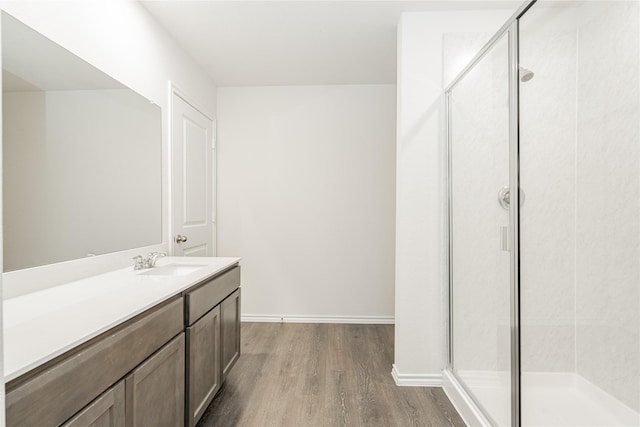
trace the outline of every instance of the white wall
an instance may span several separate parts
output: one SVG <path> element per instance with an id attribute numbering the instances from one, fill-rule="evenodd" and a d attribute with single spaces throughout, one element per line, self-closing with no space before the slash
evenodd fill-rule
<path id="1" fill-rule="evenodd" d="M 168 250 L 166 243 L 170 237 L 167 219 L 169 210 L 168 197 L 168 152 L 168 140 L 167 119 L 169 99 L 169 81 L 173 82 L 206 114 L 215 117 L 216 103 L 216 88 L 212 81 L 156 22 L 139 3 L 126 0 L 104 1 L 76 1 L 1 1 L 0 8 L 34 29 L 160 106 L 163 111 L 163 207 L 163 234 L 165 244 L 144 249 Z M 42 275 L 42 269 L 24 270 L 18 273 L 5 274 L 3 283 L 5 294 L 7 289 L 23 288 L 48 281 L 52 284 L 73 280 L 111 269 L 128 265 L 135 250 L 118 253 L 112 256 L 103 256 L 80 260 L 59 266 L 55 271 Z"/>
<path id="2" fill-rule="evenodd" d="M 218 88 L 218 252 L 220 256 L 243 256 L 243 318 L 248 319 L 298 321 L 303 320 L 334 321 L 391 322 L 394 314 L 394 277 L 395 85 L 362 85 L 358 86 L 309 86 Z"/>
<path id="3" fill-rule="evenodd" d="M 446 309 L 447 304 L 445 266 L 444 172 L 443 101 L 441 96 L 446 83 L 443 77 L 443 38 L 445 33 L 466 32 L 492 34 L 505 22 L 513 11 L 506 9 L 487 11 L 425 12 L 403 14 L 398 32 L 398 79 L 396 209 L 396 313 L 394 374 L 399 384 L 440 385 L 441 371 L 445 365 Z M 460 52 L 459 66 L 463 68 L 476 52 Z"/>

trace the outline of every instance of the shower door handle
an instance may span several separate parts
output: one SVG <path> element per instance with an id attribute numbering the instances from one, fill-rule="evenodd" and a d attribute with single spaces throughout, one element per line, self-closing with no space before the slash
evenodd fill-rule
<path id="1" fill-rule="evenodd" d="M 500 247 L 501 251 L 504 251 L 509 252 L 509 231 L 508 226 L 500 226 Z"/>
<path id="2" fill-rule="evenodd" d="M 501 207 L 508 211 L 510 210 L 510 186 L 504 186 L 499 190 L 498 195 L 498 200 Z M 520 203 L 521 208 L 524 203 L 525 199 L 525 195 L 524 191 L 520 189 L 519 193 Z"/>

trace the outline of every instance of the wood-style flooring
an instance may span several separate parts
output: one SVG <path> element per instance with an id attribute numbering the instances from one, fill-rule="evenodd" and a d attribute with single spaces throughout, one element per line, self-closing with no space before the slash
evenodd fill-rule
<path id="1" fill-rule="evenodd" d="M 278 427 L 389 426 L 432 426 L 436 427 L 465 426 L 441 388 L 397 387 L 390 373 L 393 361 L 393 338 L 394 330 L 392 325 L 319 324 L 265 323 L 242 323 L 242 355 L 217 396 L 199 423 L 197 427 L 230 426 L 263 427 L 270 426 Z"/>

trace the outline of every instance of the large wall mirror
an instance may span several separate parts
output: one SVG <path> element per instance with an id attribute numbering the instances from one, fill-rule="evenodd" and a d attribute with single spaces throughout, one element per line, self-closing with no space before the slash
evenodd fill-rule
<path id="1" fill-rule="evenodd" d="M 159 107 L 9 15 L 2 13 L 2 114 L 3 194 L 4 272 L 76 259 L 161 243 L 161 111 Z"/>

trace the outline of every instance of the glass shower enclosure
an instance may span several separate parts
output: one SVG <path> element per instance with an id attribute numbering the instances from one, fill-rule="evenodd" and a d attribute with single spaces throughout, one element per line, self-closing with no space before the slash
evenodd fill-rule
<path id="1" fill-rule="evenodd" d="M 527 1 L 446 89 L 449 227 L 449 363 L 445 376 L 470 406 L 467 417 L 479 424 L 502 426 L 640 426 L 640 4 L 635 1 L 571 2 Z"/>

